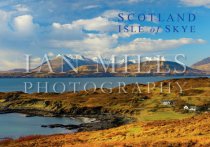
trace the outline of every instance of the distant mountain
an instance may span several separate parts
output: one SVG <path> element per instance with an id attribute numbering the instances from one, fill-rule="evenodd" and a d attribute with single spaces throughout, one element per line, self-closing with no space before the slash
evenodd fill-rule
<path id="1" fill-rule="evenodd" d="M 88 67 L 89 69 L 92 65 L 96 65 L 102 62 L 98 59 L 100 58 L 95 57 L 91 59 L 83 56 L 74 55 L 66 56 L 67 55 L 62 56 L 58 55 L 58 56 L 51 60 L 50 61 L 51 66 L 53 71 L 57 73 L 62 71 L 62 67 L 63 69 L 63 71 L 66 72 L 71 70 L 73 69 L 69 66 L 68 62 L 72 64 L 75 68 L 77 68 L 81 66 L 88 66 L 84 69 L 89 70 Z M 48 65 L 46 61 L 45 63 L 44 63 L 31 71 L 34 72 L 39 72 L 41 68 L 41 72 L 46 73 L 48 73 L 50 70 Z M 116 60 L 116 67 L 121 67 L 125 65 L 125 59 L 120 59 Z M 110 65 L 114 62 L 110 59 L 104 58 L 102 59 L 105 65 Z M 136 62 L 129 60 L 127 62 L 128 65 L 133 64 Z M 62 59 L 66 58 L 65 59 L 65 60 Z"/>
<path id="2" fill-rule="evenodd" d="M 16 68 L 18 69 L 14 69 L 7 71 L 10 72 L 20 72 L 21 73 L 26 72 L 26 69 L 20 68 Z"/>
<path id="3" fill-rule="evenodd" d="M 63 55 L 65 56 L 58 56 L 55 58 L 51 60 L 50 61 L 51 66 L 53 71 L 56 72 L 61 72 L 63 67 L 63 71 L 66 72 L 70 70 L 72 70 L 72 68 L 69 64 L 69 63 L 73 64 L 71 65 L 76 68 L 83 65 L 89 65 L 96 64 L 96 62 L 91 59 L 87 58 L 83 56 L 67 56 Z M 34 72 L 38 72 L 41 68 L 41 72 L 42 72 L 46 73 L 50 71 L 49 67 L 46 61 L 45 63 L 32 70 Z"/>
<path id="4" fill-rule="evenodd" d="M 175 74 L 175 69 L 178 72 L 182 72 L 184 69 L 185 68 L 181 65 L 175 62 L 169 61 L 161 61 L 160 64 L 160 72 L 167 72 L 170 68 L 170 74 Z M 141 70 L 142 72 L 146 72 L 151 71 L 151 73 L 156 73 L 157 71 L 157 61 L 146 61 L 141 63 Z M 133 72 L 137 72 L 138 70 L 138 64 L 130 64 L 132 65 L 128 65 L 128 71 Z M 201 73 L 201 71 L 195 69 L 189 68 L 191 67 L 186 67 L 186 71 L 185 74 L 195 73 L 198 74 L 196 73 Z M 124 71 L 124 67 L 123 67 L 119 69 L 117 70 L 119 71 Z"/>
<path id="5" fill-rule="evenodd" d="M 128 60 L 126 64 L 124 59 L 118 61 L 115 65 L 115 70 L 112 69 L 112 64 L 111 60 L 105 59 L 106 68 L 109 66 L 108 70 L 105 73 L 104 68 L 101 64 L 98 64 L 98 59 L 94 58 L 95 59 L 91 59 L 83 56 L 58 56 L 56 57 L 49 61 L 51 65 L 52 69 L 55 73 L 50 73 L 49 74 L 50 70 L 48 66 L 48 63 L 46 62 L 32 70 L 32 73 L 26 74 L 24 74 L 25 71 L 26 70 L 21 70 L 15 69 L 12 71 L 24 71 L 24 72 L 13 72 L 14 74 L 13 75 L 11 71 L 5 72 L 0 74 L 0 76 L 4 77 L 7 76 L 11 77 L 15 76 L 20 77 L 92 77 L 123 76 L 141 76 L 164 75 L 206 75 L 206 73 L 198 69 L 195 69 L 190 67 L 186 67 L 186 71 L 184 73 L 180 73 L 184 70 L 183 66 L 175 62 L 169 61 L 160 61 L 160 72 L 162 73 L 157 73 L 157 67 L 158 69 L 157 61 L 146 61 L 142 62 L 140 67 L 140 73 L 138 69 L 139 67 L 138 62 L 137 64 L 135 60 Z M 69 64 L 70 62 L 75 68 L 78 72 L 78 73 L 75 72 Z M 127 65 L 127 69 L 128 73 L 125 73 L 125 65 Z M 165 73 L 169 70 L 170 68 L 170 73 Z M 63 70 L 66 73 L 62 73 L 62 68 Z M 97 72 L 98 70 L 98 65 L 99 67 L 99 72 Z M 40 70 L 42 73 L 41 75 L 39 72 Z M 117 73 L 113 73 L 114 70 Z"/>
<path id="6" fill-rule="evenodd" d="M 114 61 L 113 63 L 113 59 L 111 59 L 103 58 L 102 61 L 103 59 L 103 63 L 107 65 L 115 63 L 115 64 L 119 66 L 125 64 L 126 62 L 124 58 L 122 58 L 118 59 L 118 58 L 114 60 Z M 137 63 L 137 60 L 128 58 L 127 63 L 130 64 Z M 91 59 L 97 63 L 101 63 L 100 59 L 98 57 L 94 57 Z"/>
<path id="7" fill-rule="evenodd" d="M 197 70 L 202 70 L 208 72 L 210 72 L 210 57 L 206 58 L 192 65 L 192 68 L 199 69 Z"/>
<path id="8" fill-rule="evenodd" d="M 175 62 L 167 61 L 161 61 L 160 68 L 160 72 L 166 72 L 170 69 L 170 73 L 167 73 L 172 75 L 176 74 L 175 69 L 177 72 L 181 72 L 184 70 L 183 66 Z M 141 63 L 141 72 L 146 72 L 151 71 L 151 73 L 149 74 L 156 75 L 157 69 L 157 61 L 147 61 Z M 85 72 L 87 74 L 95 73 L 96 72 L 98 67 L 97 64 L 92 64 L 94 65 L 84 65 L 77 68 L 80 74 L 81 72 L 84 76 Z M 138 64 L 129 62 L 126 64 L 128 64 L 127 68 L 128 72 L 132 75 L 149 75 L 146 73 L 136 73 L 138 70 Z M 187 75 L 200 75 L 204 74 L 202 71 L 188 67 L 186 67 L 186 72 L 182 74 Z M 125 70 L 125 64 L 121 64 L 121 66 L 116 66 L 115 68 L 116 74 L 112 74 L 115 76 L 120 76 L 124 75 L 122 74 Z M 100 72 L 104 72 L 104 70 L 102 66 L 99 66 L 99 70 Z M 112 66 L 110 64 L 108 71 L 109 74 L 112 70 Z M 71 71 L 69 72 L 73 74 L 73 71 Z M 161 73 L 159 74 L 163 75 Z"/>

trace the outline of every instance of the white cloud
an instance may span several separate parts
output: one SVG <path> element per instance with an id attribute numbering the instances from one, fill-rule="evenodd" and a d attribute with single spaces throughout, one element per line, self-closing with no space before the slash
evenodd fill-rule
<path id="1" fill-rule="evenodd" d="M 188 6 L 196 7 L 203 6 L 209 8 L 210 8 L 210 0 L 180 0 L 181 2 L 182 3 Z"/>
<path id="2" fill-rule="evenodd" d="M 55 56 L 53 52 L 48 52 L 48 56 L 51 57 Z"/>
<path id="3" fill-rule="evenodd" d="M 138 34 L 137 30 L 136 33 L 128 32 L 119 33 L 118 30 L 118 25 L 123 25 L 123 23 L 116 22 L 116 20 L 111 20 L 112 18 L 117 16 L 119 12 L 128 13 L 123 11 L 117 10 L 108 10 L 110 11 L 105 11 L 102 15 L 91 19 L 82 19 L 76 20 L 71 23 L 62 24 L 55 21 L 52 25 L 53 31 L 52 35 L 51 39 L 48 44 L 55 48 L 64 48 L 69 49 L 76 52 L 85 50 L 85 53 L 90 53 L 90 54 L 98 52 L 99 49 L 100 52 L 110 51 L 108 50 L 116 46 L 120 37 L 129 37 L 133 35 Z M 144 26 L 143 29 L 144 33 L 147 33 L 154 34 L 150 32 L 151 27 L 149 26 Z M 94 35 L 93 32 L 83 32 L 83 30 L 96 32 Z M 135 24 L 133 25 L 138 25 L 139 27 L 139 24 Z M 154 27 L 155 30 L 158 27 Z M 138 29 L 138 27 L 134 28 Z M 104 50 L 102 51 L 100 50 L 102 49 Z"/>
<path id="4" fill-rule="evenodd" d="M 25 53 L 15 51 L 13 50 L 8 50 L 8 49 L 4 52 L 5 51 L 1 51 L 2 54 L 0 56 L 0 60 L 1 66 L 0 71 L 4 71 L 13 69 L 24 68 L 26 67 L 26 58 L 24 54 Z M 31 56 L 30 59 L 30 67 L 33 68 L 34 68 L 40 65 L 41 63 L 41 58 L 39 57 L 35 57 Z"/>
<path id="5" fill-rule="evenodd" d="M 167 50 L 176 48 L 184 45 L 193 44 L 201 44 L 205 42 L 204 40 L 200 39 L 182 38 L 179 39 L 165 40 L 160 39 L 154 40 L 146 38 L 138 38 L 125 45 L 118 46 L 115 50 L 118 53 L 133 53 L 157 51 L 163 50 Z"/>
<path id="6" fill-rule="evenodd" d="M 0 36 L 5 36 L 6 33 L 7 35 L 9 30 L 8 27 L 8 22 L 10 19 L 12 12 L 8 12 L 1 10 L 0 11 L 0 33 L 1 31 Z"/>
<path id="7" fill-rule="evenodd" d="M 0 71 L 7 71 L 8 70 L 22 68 L 23 66 L 22 67 L 23 64 L 21 62 L 17 61 L 16 62 L 6 59 L 8 60 L 5 60 L 1 61 L 1 67 Z"/>
<path id="8" fill-rule="evenodd" d="M 128 3 L 135 3 L 142 2 L 144 0 L 128 0 Z"/>
<path id="9" fill-rule="evenodd" d="M 25 62 L 24 54 L 22 52 L 14 51 L 16 50 L 6 49 L 2 49 L 1 47 L 0 52 L 1 52 L 0 56 L 0 60 L 1 66 L 0 71 L 13 69 L 16 68 L 20 68 L 24 67 L 24 60 Z"/>
<path id="10" fill-rule="evenodd" d="M 22 16 L 18 16 L 14 18 L 14 27 L 17 32 L 22 34 L 23 35 L 28 35 L 32 33 L 36 27 L 36 26 L 33 22 L 33 17 L 30 15 L 20 15 Z"/>
<path id="11" fill-rule="evenodd" d="M 89 5 L 87 6 L 86 6 L 82 9 L 94 9 L 102 7 L 99 5 Z"/>
<path id="12" fill-rule="evenodd" d="M 14 11 L 6 11 L 0 10 L 0 29 L 1 27 L 0 34 L 0 39 L 4 45 L 5 43 L 6 45 L 6 41 L 13 41 L 13 43 L 17 42 L 21 42 L 21 39 L 29 39 L 28 36 L 30 35 L 34 35 L 36 32 L 37 34 L 36 29 L 38 29 L 39 25 L 34 23 L 33 20 L 33 16 L 25 14 L 25 15 L 18 14 L 22 12 Z M 9 45 L 11 45 L 11 42 L 9 42 Z M 1 45 L 2 47 L 2 44 Z"/>
<path id="13" fill-rule="evenodd" d="M 117 18 L 119 13 L 127 14 L 130 13 L 125 11 L 119 10 L 109 10 L 105 11 L 102 15 L 102 17 L 109 18 L 107 19 Z"/>
<path id="14" fill-rule="evenodd" d="M 92 31 L 107 32 L 116 31 L 117 29 L 117 27 L 116 26 L 120 23 L 113 21 L 111 21 L 106 18 L 99 16 L 100 17 L 96 17 L 91 19 L 81 19 L 71 22 L 73 23 L 67 24 L 53 23 L 52 25 L 54 29 L 64 29 L 69 30 L 80 29 L 80 30 L 84 29 L 88 31 Z"/>
<path id="15" fill-rule="evenodd" d="M 40 63 L 41 62 L 41 58 L 39 57 L 35 57 L 37 58 L 32 58 L 31 61 L 33 62 L 37 62 L 35 63 L 39 62 Z"/>
<path id="16" fill-rule="evenodd" d="M 78 39 L 51 39 L 48 44 L 55 48 L 63 48 L 68 49 L 75 53 L 79 53 L 91 55 L 97 54 L 99 53 L 106 54 L 110 51 L 114 53 L 128 53 L 147 52 L 165 50 L 176 48 L 184 45 L 191 44 L 197 44 L 204 43 L 204 40 L 200 39 L 194 40 L 195 39 L 186 38 L 166 40 L 159 39 L 155 40 L 150 39 L 146 38 L 138 38 L 124 45 L 119 45 L 118 42 L 119 38 L 126 37 L 130 37 L 131 35 L 138 34 L 138 30 L 137 33 L 125 32 L 121 33 L 113 32 L 110 34 L 111 28 L 115 27 L 117 28 L 118 23 L 109 19 L 116 15 L 121 11 L 115 10 L 111 10 L 107 11 L 101 16 L 90 19 L 82 19 L 74 21 L 71 23 L 67 24 L 53 23 L 52 26 L 55 31 L 65 33 L 67 32 L 72 35 L 70 32 L 74 31 L 79 32 L 74 34 L 81 33 L 82 38 Z M 154 34 L 150 32 L 151 27 L 157 30 L 157 27 L 145 26 L 143 28 L 144 33 Z M 81 31 L 83 29 L 90 31 L 99 31 L 95 34 L 85 33 Z M 139 26 L 139 24 L 132 24 L 135 26 Z M 160 29 L 159 33 L 163 31 Z M 134 27 L 137 29 L 139 27 Z"/>
<path id="17" fill-rule="evenodd" d="M 53 47 L 58 48 L 64 48 L 69 49 L 74 52 L 85 55 L 94 55 L 100 53 L 105 53 L 110 51 L 110 49 L 117 45 L 117 39 L 115 36 L 111 36 L 104 34 L 89 34 L 88 37 L 87 37 L 82 40 L 52 40 L 48 43 L 51 44 Z"/>
<path id="18" fill-rule="evenodd" d="M 159 56 L 161 57 L 144 57 L 144 61 L 166 61 L 166 60 L 164 56 Z"/>
<path id="19" fill-rule="evenodd" d="M 15 5 L 15 8 L 17 11 L 24 12 L 30 11 L 28 7 L 24 5 L 20 4 L 16 4 L 18 5 Z"/>
<path id="20" fill-rule="evenodd" d="M 90 55 L 91 56 L 99 54 L 107 55 L 111 53 L 116 54 L 131 54 L 151 52 L 155 52 L 163 50 L 168 50 L 191 44 L 201 44 L 205 43 L 205 41 L 201 39 L 182 38 L 178 39 L 164 40 L 160 39 L 154 40 L 146 38 L 138 38 L 125 45 L 118 45 L 118 36 L 114 35 L 110 36 L 106 35 L 99 35 L 93 34 L 83 40 L 67 41 L 69 40 L 54 40 L 50 41 L 51 45 L 57 48 L 64 48 L 69 49 L 75 53 L 86 55 Z"/>

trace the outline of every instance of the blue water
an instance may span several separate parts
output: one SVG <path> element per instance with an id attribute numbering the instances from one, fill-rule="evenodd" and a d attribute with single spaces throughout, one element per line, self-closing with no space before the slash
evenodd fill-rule
<path id="1" fill-rule="evenodd" d="M 72 131 L 62 128 L 42 128 L 41 125 L 54 124 L 79 124 L 82 122 L 76 119 L 61 117 L 37 117 L 39 116 L 31 117 L 26 117 L 22 114 L 16 113 L 9 113 L 7 114 L 0 114 L 0 139 L 7 137 L 16 138 L 23 136 L 32 135 L 36 135 L 40 134 L 44 135 L 51 134 L 70 133 L 76 130 L 70 130 Z"/>
<path id="2" fill-rule="evenodd" d="M 171 77 L 117 77 L 97 78 L 1 78 L 0 81 L 0 92 L 19 91 L 28 92 L 26 93 L 41 92 L 55 92 L 60 93 L 69 91 L 73 91 L 74 87 L 73 84 L 69 85 L 70 82 L 73 83 L 80 82 L 79 86 L 78 83 L 76 85 L 76 91 L 85 89 L 85 85 L 86 83 L 86 89 L 92 88 L 94 88 L 94 83 L 96 87 L 100 88 L 103 82 L 107 82 L 108 83 L 104 85 L 104 88 L 108 88 L 117 87 L 119 84 L 119 82 L 123 82 L 126 84 L 134 83 L 137 82 L 145 84 L 145 83 L 149 82 L 153 82 L 170 79 L 179 78 L 192 78 L 192 76 L 180 76 L 174 77 L 175 76 Z M 40 82 L 40 87 L 39 89 L 38 86 L 38 82 Z M 47 83 L 47 88 L 46 85 L 46 81 Z M 54 88 L 53 90 L 53 86 L 55 86 Z M 40 88 L 42 87 L 44 87 L 45 88 Z"/>

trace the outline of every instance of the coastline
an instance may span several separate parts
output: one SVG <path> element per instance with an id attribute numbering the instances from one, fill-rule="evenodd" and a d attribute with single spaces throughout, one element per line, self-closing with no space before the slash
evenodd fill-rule
<path id="1" fill-rule="evenodd" d="M 210 106 L 207 100 L 209 100 L 210 80 L 209 78 L 186 78 L 182 79 L 172 79 L 156 82 L 157 86 L 161 84 L 165 85 L 169 82 L 173 85 L 172 83 L 180 82 L 183 87 L 183 93 L 181 93 L 177 87 L 173 87 L 171 93 L 166 92 L 161 94 L 157 87 L 153 89 L 153 93 L 131 93 L 134 84 L 125 85 L 125 89 L 130 92 L 123 94 L 117 93 L 117 88 L 114 88 L 112 93 L 103 93 L 98 89 L 93 93 L 87 93 L 84 91 L 80 91 L 77 93 L 69 92 L 58 94 L 60 93 L 36 93 L 28 94 L 21 92 L 5 92 L 0 93 L 0 107 L 1 113 L 11 113 L 15 112 L 27 114 L 28 117 L 37 116 L 66 117 L 83 117 L 92 118 L 96 120 L 92 122 L 82 124 L 78 126 L 58 124 L 52 124 L 41 126 L 50 128 L 61 127 L 68 129 L 78 128 L 78 132 L 70 134 L 60 134 L 37 136 L 28 136 L 14 140 L 4 140 L 4 142 L 0 142 L 0 147 L 2 144 L 11 145 L 23 145 L 37 143 L 35 144 L 41 145 L 46 140 L 54 145 L 58 143 L 63 146 L 65 141 L 72 145 L 77 144 L 81 145 L 82 144 L 87 145 L 97 143 L 99 146 L 104 143 L 109 144 L 105 140 L 111 140 L 110 144 L 115 144 L 115 141 L 119 138 L 126 142 L 133 140 L 132 142 L 138 145 L 146 145 L 154 143 L 157 143 L 151 140 L 151 136 L 156 137 L 158 144 L 163 145 L 162 139 L 163 140 L 169 141 L 164 144 L 170 145 L 171 143 L 182 144 L 183 142 L 177 140 L 173 142 L 175 138 L 186 139 L 186 144 L 191 144 L 191 136 L 195 137 L 193 141 L 200 145 L 203 139 L 209 136 L 209 124 L 207 120 L 209 120 L 209 112 L 207 109 L 193 112 L 188 112 L 183 109 L 184 106 L 190 104 L 199 107 Z M 162 102 L 166 100 L 176 101 L 175 105 L 164 105 Z M 142 84 L 144 91 L 147 90 L 147 86 Z M 173 137 L 169 139 L 168 134 Z M 59 140 L 52 140 L 55 138 L 59 138 Z M 183 134 L 179 134 L 181 129 Z M 201 121 L 203 125 L 199 125 Z"/>
<path id="2" fill-rule="evenodd" d="M 0 116 L 1 114 L 12 113 L 16 113 L 25 114 L 25 117 L 32 117 L 36 116 L 47 117 L 60 117 L 73 118 L 80 119 L 82 123 L 78 125 L 68 124 L 67 125 L 61 124 L 44 124 L 39 127 L 50 128 L 64 128 L 68 130 L 72 130 L 77 129 L 76 133 L 77 132 L 90 131 L 94 131 L 108 129 L 115 127 L 120 127 L 118 126 L 124 125 L 129 123 L 134 122 L 134 119 L 114 114 L 107 113 L 91 114 L 81 114 L 61 113 L 51 112 L 42 110 L 24 109 L 1 109 L 0 112 Z"/>

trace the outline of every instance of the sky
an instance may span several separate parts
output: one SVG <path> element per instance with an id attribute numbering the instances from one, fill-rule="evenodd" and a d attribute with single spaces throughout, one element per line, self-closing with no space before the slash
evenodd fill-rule
<path id="1" fill-rule="evenodd" d="M 16 68 L 25 68 L 25 54 L 30 54 L 34 64 L 40 64 L 45 53 L 52 58 L 59 54 L 75 54 L 84 55 L 89 57 L 93 57 L 99 54 L 106 56 L 110 56 L 111 54 L 120 55 L 128 54 L 131 55 L 141 55 L 151 57 L 158 55 L 165 56 L 165 60 L 173 60 L 176 54 L 184 54 L 187 58 L 183 60 L 189 66 L 198 61 L 209 56 L 210 52 L 209 44 L 210 40 L 210 0 L 121 0 L 44 0 L 0 0 L 0 70 L 6 70 Z M 175 17 L 177 13 L 184 14 L 192 13 L 196 15 L 196 20 L 192 22 L 163 22 L 144 20 L 146 21 L 137 21 L 138 14 L 145 14 L 146 16 L 151 13 L 160 14 L 165 18 L 171 14 Z M 165 27 L 166 25 L 175 26 L 195 26 L 195 32 L 166 32 L 163 28 L 157 33 L 152 33 L 149 31 L 152 27 L 157 29 L 158 26 Z M 144 32 L 130 33 L 132 32 L 119 32 L 118 25 L 143 26 Z M 125 16 L 132 13 L 135 15 L 131 22 L 127 20 L 121 22 L 119 19 L 119 12 Z"/>

